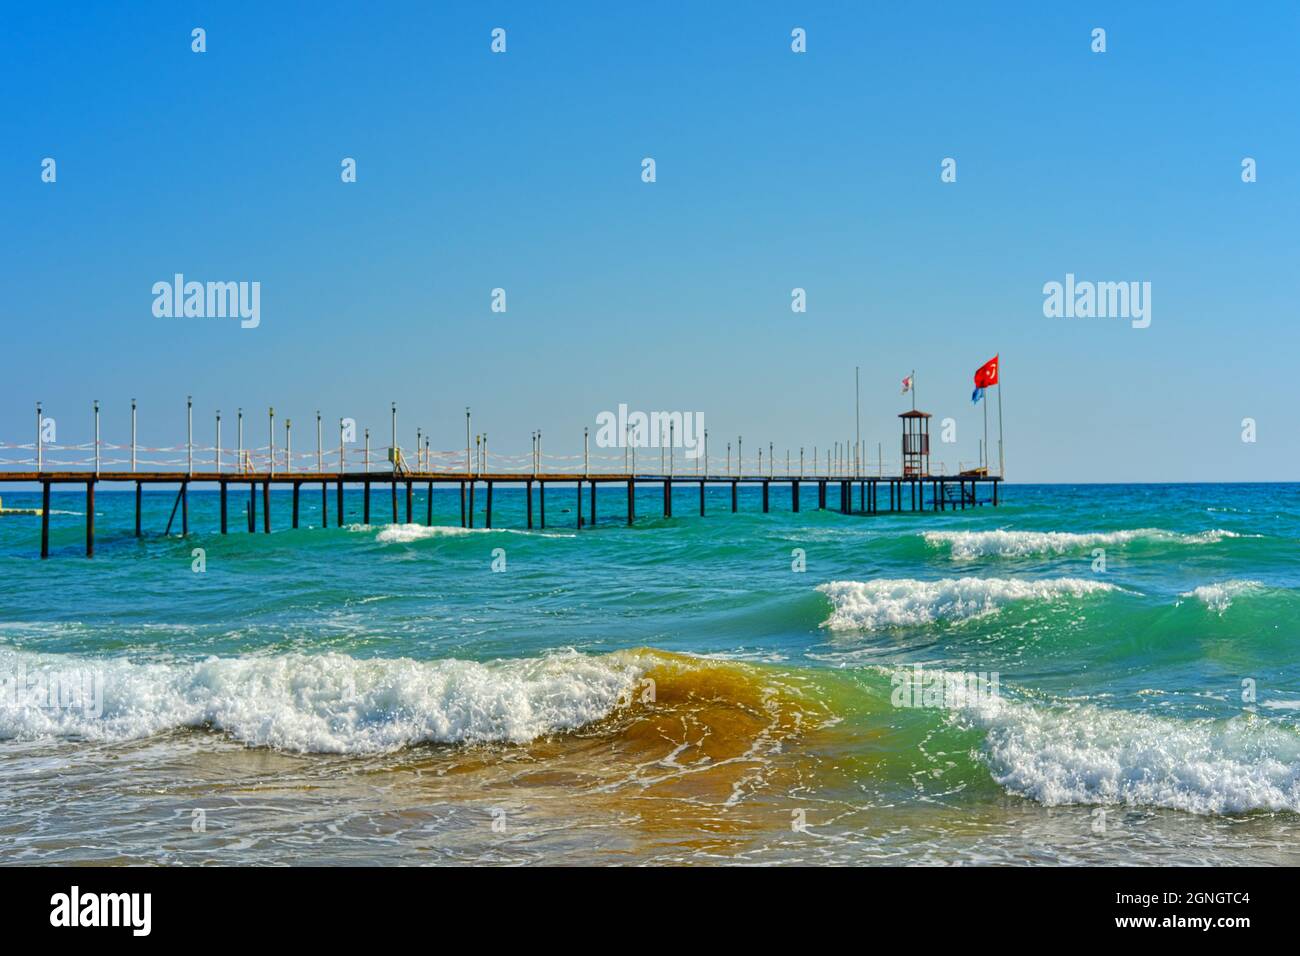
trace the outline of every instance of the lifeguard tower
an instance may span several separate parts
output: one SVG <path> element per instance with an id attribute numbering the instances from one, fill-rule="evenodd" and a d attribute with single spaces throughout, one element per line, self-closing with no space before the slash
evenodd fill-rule
<path id="1" fill-rule="evenodd" d="M 927 477 L 930 472 L 930 449 L 928 425 L 931 414 L 914 408 L 899 415 L 902 420 L 902 474 L 903 478 Z"/>

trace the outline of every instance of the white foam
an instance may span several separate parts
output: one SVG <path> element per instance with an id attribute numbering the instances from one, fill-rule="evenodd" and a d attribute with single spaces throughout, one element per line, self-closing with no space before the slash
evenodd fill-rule
<path id="1" fill-rule="evenodd" d="M 178 728 L 214 727 L 247 744 L 306 752 L 364 753 L 386 751 L 421 742 L 448 743 L 525 742 L 543 735 L 573 729 L 607 716 L 638 679 L 642 667 L 634 656 L 616 653 L 597 657 L 570 652 L 486 664 L 464 660 L 358 659 L 335 653 L 211 659 L 190 663 L 135 663 L 119 658 L 82 658 L 0 649 L 0 739 L 76 738 L 115 741 L 140 738 Z M 102 688 L 102 712 L 87 706 L 52 708 L 22 691 L 49 681 L 76 682 L 92 674 Z"/>
<path id="2" fill-rule="evenodd" d="M 1232 603 L 1233 598 L 1264 590 L 1261 582 L 1250 580 L 1229 580 L 1196 587 L 1192 591 L 1183 593 L 1181 597 L 1194 598 L 1200 601 L 1209 609 L 1222 615 Z"/>
<path id="3" fill-rule="evenodd" d="M 1215 529 L 1193 534 L 1182 534 L 1154 528 L 1143 528 L 1091 533 L 1020 531 L 1003 529 L 987 531 L 940 531 L 922 532 L 926 543 L 934 547 L 947 546 L 953 559 L 968 559 L 986 556 L 1014 557 L 1041 554 L 1061 554 L 1081 552 L 1097 547 L 1117 547 L 1139 539 L 1193 545 L 1214 543 L 1223 539 L 1239 537 L 1237 533 L 1220 529 Z"/>
<path id="4" fill-rule="evenodd" d="M 577 535 L 545 532 L 537 532 L 515 529 L 468 528 L 457 526 L 428 526 L 413 524 L 390 524 L 382 527 L 376 536 L 376 541 L 380 543 L 406 543 L 438 537 L 455 537 L 473 534 L 497 534 L 501 533 L 522 534 L 552 538 L 571 538 Z M 349 525 L 346 530 L 368 532 L 374 530 L 373 526 L 363 525 Z"/>
<path id="5" fill-rule="evenodd" d="M 1268 719 L 1244 716 L 1223 720 L 1204 719 L 1186 720 L 1080 705 L 1048 708 L 986 697 L 972 702 L 959 716 L 985 731 L 985 753 L 994 779 L 1009 790 L 1050 806 L 1069 804 L 1110 804 L 1156 806 L 1198 813 L 1233 813 L 1253 810 L 1300 811 L 1300 738 L 1294 730 Z"/>
<path id="6" fill-rule="evenodd" d="M 872 629 L 881 627 L 923 625 L 939 620 L 957 621 L 997 613 L 1004 605 L 1014 602 L 1048 602 L 1119 589 L 1113 585 L 1088 579 L 1066 578 L 1031 580 L 1000 578 L 961 577 L 929 581 L 910 579 L 879 579 L 868 581 L 835 581 L 817 586 L 818 590 L 827 595 L 833 605 L 833 612 L 822 626 L 834 629 Z"/>

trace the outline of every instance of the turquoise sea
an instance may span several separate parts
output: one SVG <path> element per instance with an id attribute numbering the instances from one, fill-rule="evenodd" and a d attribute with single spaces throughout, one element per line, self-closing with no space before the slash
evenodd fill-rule
<path id="1" fill-rule="evenodd" d="M 302 529 L 288 530 L 288 492 L 273 493 L 273 533 L 240 531 L 242 498 L 232 498 L 232 534 L 220 535 L 215 490 L 190 493 L 189 537 L 162 537 L 173 494 L 146 492 L 145 538 L 134 538 L 133 492 L 98 490 L 96 557 L 84 558 L 84 496 L 55 493 L 51 560 L 39 561 L 39 518 L 0 517 L 0 861 L 8 863 L 701 863 L 967 864 L 1300 863 L 1300 484 L 1006 486 L 1002 507 L 872 516 L 816 511 L 816 487 L 804 484 L 801 513 L 791 513 L 788 488 L 773 488 L 771 513 L 762 514 L 757 488 L 744 488 L 733 516 L 728 488 L 711 489 L 704 519 L 694 487 L 679 489 L 672 519 L 662 519 L 659 486 L 641 489 L 635 527 L 626 526 L 623 488 L 601 488 L 596 527 L 577 530 L 573 488 L 547 493 L 547 529 L 526 533 L 522 490 L 496 489 L 493 530 L 462 530 L 456 492 L 435 490 L 431 528 L 419 488 L 411 524 L 361 523 L 361 491 L 348 488 L 348 525 L 322 529 L 320 489 L 304 489 Z M 38 494 L 4 493 L 7 507 L 39 507 Z M 388 492 L 375 489 L 372 518 L 384 519 Z"/>

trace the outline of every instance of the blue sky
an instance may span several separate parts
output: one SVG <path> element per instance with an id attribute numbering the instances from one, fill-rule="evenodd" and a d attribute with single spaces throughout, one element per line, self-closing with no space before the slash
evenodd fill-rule
<path id="1" fill-rule="evenodd" d="M 1015 480 L 1294 480 L 1298 474 L 1295 302 L 1300 301 L 1295 56 L 1300 20 L 1296 5 L 1020 4 L 568 4 L 9 4 L 0 48 L 0 285 L 5 357 L 0 397 L 0 438 L 30 441 L 34 401 L 43 400 L 65 442 L 89 438 L 91 399 L 101 399 L 105 439 L 126 439 L 130 398 L 140 400 L 142 443 L 183 441 L 187 393 L 206 441 L 213 411 L 352 418 L 386 435 L 389 401 L 399 402 L 405 442 L 420 424 L 440 449 L 461 447 L 467 403 L 496 451 L 527 453 L 532 429 L 543 428 L 548 452 L 579 452 L 582 428 L 616 406 L 703 412 L 715 453 L 741 433 L 747 448 L 818 446 L 853 435 L 853 366 L 862 366 L 863 439 L 897 457 L 900 378 L 916 368 L 920 407 L 957 422 L 958 443 L 935 450 L 947 462 L 974 460 L 983 419 L 969 400 L 973 370 L 996 352 L 1002 356 L 1008 478 Z M 154 317 L 151 285 L 180 271 L 190 279 L 260 281 L 261 323 Z M 1152 283 L 1152 323 L 1044 317 L 1042 285 L 1065 278 Z M 808 53 L 790 52 L 791 28 L 807 29 Z M 507 29 L 507 53 L 489 52 L 492 28 Z M 357 159 L 358 182 L 340 182 L 342 157 Z M 808 312 L 790 311 L 791 288 L 807 289 Z M 1241 182 L 1242 157 L 1258 161 L 1258 183 Z M 40 182 L 42 158 L 57 159 L 57 183 Z M 207 29 L 207 53 L 190 52 L 193 27 Z M 939 181 L 944 157 L 957 159 L 957 183 Z M 1107 29 L 1107 52 L 1090 51 L 1092 28 Z M 1258 442 L 1241 442 L 1242 418 L 1257 420 Z M 508 312 L 489 311 L 495 287 L 506 289 Z M 656 159 L 657 183 L 640 181 L 645 156 Z"/>

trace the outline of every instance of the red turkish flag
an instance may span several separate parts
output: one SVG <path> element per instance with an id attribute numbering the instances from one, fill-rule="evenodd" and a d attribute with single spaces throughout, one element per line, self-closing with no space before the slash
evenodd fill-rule
<path id="1" fill-rule="evenodd" d="M 999 359 L 996 355 L 978 369 L 974 375 L 974 383 L 977 388 L 986 388 L 998 384 L 998 367 Z"/>

